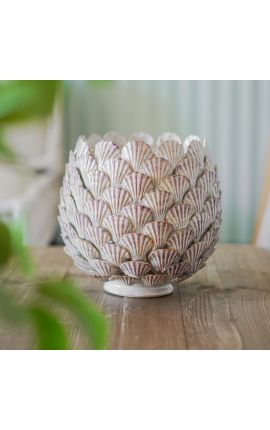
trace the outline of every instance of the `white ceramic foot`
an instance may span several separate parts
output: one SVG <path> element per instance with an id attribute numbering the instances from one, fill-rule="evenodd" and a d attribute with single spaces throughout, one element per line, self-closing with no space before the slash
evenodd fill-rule
<path id="1" fill-rule="evenodd" d="M 104 283 L 104 290 L 108 293 L 115 295 L 126 297 L 134 297 L 141 298 L 158 297 L 168 295 L 173 292 L 173 286 L 170 284 L 166 284 L 161 286 L 155 287 L 149 287 L 145 286 L 141 283 L 136 283 L 130 286 L 118 280 L 111 280 L 113 281 L 108 281 Z"/>

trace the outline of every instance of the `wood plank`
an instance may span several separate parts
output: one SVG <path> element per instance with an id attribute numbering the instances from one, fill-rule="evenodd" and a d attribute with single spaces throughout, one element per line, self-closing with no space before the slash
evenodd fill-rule
<path id="1" fill-rule="evenodd" d="M 36 279 L 38 280 L 50 278 L 54 278 L 63 279 L 70 263 L 69 259 L 63 252 L 62 248 L 58 247 L 52 248 L 37 248 L 32 252 L 33 262 L 35 267 Z M 32 280 L 25 279 L 19 270 L 17 263 L 12 262 L 9 268 L 5 271 L 6 287 L 10 294 L 15 298 L 16 302 L 22 305 L 27 302 L 31 301 L 34 290 L 34 284 Z M 29 327 L 11 327 L 7 322 L 0 319 L 0 349 L 33 349 L 33 333 L 30 332 Z"/>
<path id="2" fill-rule="evenodd" d="M 29 334 L 26 327 L 15 327 L 11 326 L 8 322 L 0 318 L 0 350 L 25 349 L 32 345 L 29 343 Z M 1 287 L 5 288 L 8 293 L 13 297 L 14 297 L 17 303 L 23 303 L 27 299 L 29 295 L 29 291 L 23 288 L 23 284 L 21 281 L 21 276 L 18 275 L 18 262 L 12 259 L 11 261 L 4 270 L 1 271 Z"/>
<path id="3" fill-rule="evenodd" d="M 67 271 L 66 276 L 73 280 L 86 294 L 90 300 L 94 302 L 105 314 L 108 319 L 109 331 L 109 343 L 108 347 L 111 349 L 118 349 L 121 336 L 121 332 L 123 309 L 124 302 L 121 298 L 104 293 L 103 288 L 103 283 L 88 276 L 73 265 L 71 258 L 70 263 Z M 72 344 L 79 348 L 83 348 L 82 334 L 77 330 L 71 333 Z"/>
<path id="4" fill-rule="evenodd" d="M 269 253 L 264 250 L 245 245 L 221 245 L 205 268 L 179 287 L 184 326 L 186 333 L 187 347 L 191 349 L 237 349 L 248 348 L 251 343 L 254 347 L 260 344 L 262 348 L 267 344 L 270 349 L 270 340 L 266 330 L 270 333 L 270 320 L 264 317 L 265 330 L 260 341 L 256 331 L 260 330 L 260 320 L 255 311 L 258 304 L 262 314 L 267 314 L 268 302 L 264 299 L 265 294 L 270 294 L 270 288 Z M 257 296 L 252 295 L 254 309 L 245 310 L 244 301 L 239 299 L 243 296 L 247 298 L 251 290 L 255 290 Z M 247 315 L 250 321 L 250 329 L 253 328 L 253 336 L 248 328 L 247 321 L 236 319 L 237 311 Z"/>
<path id="5" fill-rule="evenodd" d="M 74 266 L 70 258 L 66 256 L 61 248 L 43 248 L 34 250 L 38 278 L 56 277 L 61 278 L 67 276 L 74 280 L 90 299 L 105 312 L 111 327 L 109 347 L 113 349 L 270 349 L 270 252 L 248 245 L 220 245 L 206 267 L 191 278 L 176 287 L 173 295 L 163 298 L 141 299 L 121 298 L 104 293 L 101 282 L 89 277 Z M 15 332 L 0 321 L 0 349 L 22 349 L 32 347 L 30 334 L 26 331 Z M 70 334 L 71 347 L 75 349 L 84 349 L 88 346 L 81 329 L 66 311 L 61 314 Z M 11 267 L 5 274 L 10 279 L 15 276 L 15 282 L 12 287 L 21 303 L 31 299 L 33 284 L 23 281 Z"/>
<path id="6" fill-rule="evenodd" d="M 260 349 L 258 350 L 266 349 L 270 349 L 270 291 L 259 291 L 251 289 L 247 291 L 243 289 L 238 289 L 234 291 L 232 289 L 229 294 L 229 299 L 230 317 L 238 333 L 240 340 L 241 338 L 242 349 Z"/>
<path id="7" fill-rule="evenodd" d="M 143 346 L 144 349 L 185 349 L 185 338 L 182 322 L 181 311 L 177 294 L 162 298 L 146 299 L 134 299 L 118 297 L 104 293 L 102 282 L 91 278 L 84 274 L 71 263 L 66 275 L 73 278 L 76 282 L 99 307 L 104 311 L 110 322 L 110 332 L 111 336 L 110 349 L 139 349 Z"/>
<path id="8" fill-rule="evenodd" d="M 214 287 L 192 288 L 186 286 L 180 290 L 181 304 L 183 315 L 183 320 L 186 336 L 188 349 L 241 349 L 242 345 L 240 337 L 231 320 L 226 293 L 225 291 L 220 291 Z"/>
<path id="9" fill-rule="evenodd" d="M 182 320 L 181 308 L 179 304 L 179 298 L 176 291 L 171 295 L 163 298 L 137 299 L 123 298 L 123 307 L 120 336 L 118 347 L 120 349 L 186 349 L 186 344 L 185 335 Z"/>

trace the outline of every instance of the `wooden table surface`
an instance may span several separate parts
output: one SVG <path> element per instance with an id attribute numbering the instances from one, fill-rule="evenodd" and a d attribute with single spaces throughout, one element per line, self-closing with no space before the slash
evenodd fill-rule
<path id="1" fill-rule="evenodd" d="M 71 277 L 106 314 L 110 322 L 110 349 L 270 349 L 270 252 L 248 245 L 226 245 L 220 245 L 203 270 L 176 287 L 174 293 L 168 297 L 147 299 L 122 298 L 103 293 L 102 282 L 94 280 L 81 272 L 73 264 L 60 247 L 42 248 L 32 251 L 38 268 L 38 277 Z M 0 323 L 0 349 L 22 349 L 31 347 L 27 333 L 23 335 L 12 332 L 5 324 Z M 65 322 L 69 327 L 73 346 L 76 349 L 85 349 L 83 334 L 67 314 Z M 31 291 L 29 283 L 17 283 L 15 289 L 21 301 L 26 300 Z M 5 275 L 12 278 L 16 272 L 15 267 Z"/>

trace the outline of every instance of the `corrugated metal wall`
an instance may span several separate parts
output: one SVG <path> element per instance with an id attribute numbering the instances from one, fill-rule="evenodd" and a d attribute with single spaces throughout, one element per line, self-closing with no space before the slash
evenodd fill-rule
<path id="1" fill-rule="evenodd" d="M 190 134 L 196 134 L 206 138 L 218 167 L 223 189 L 223 222 L 221 240 L 229 242 L 247 242 L 251 240 L 254 221 L 270 139 L 270 81 L 120 81 L 94 86 L 84 81 L 74 81 L 67 84 L 66 112 L 67 116 L 66 133 L 67 146 L 72 148 L 78 134 L 103 133 L 109 130 L 117 130 L 128 136 L 135 131 L 148 131 L 155 136 L 169 130 L 177 132 L 184 138 Z"/>

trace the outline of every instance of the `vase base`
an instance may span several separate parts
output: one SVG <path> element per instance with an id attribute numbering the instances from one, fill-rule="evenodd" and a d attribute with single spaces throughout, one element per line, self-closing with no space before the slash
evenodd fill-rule
<path id="1" fill-rule="evenodd" d="M 159 297 L 168 295 L 173 292 L 173 286 L 170 284 L 166 284 L 161 286 L 155 287 L 148 287 L 141 283 L 136 283 L 132 285 L 127 285 L 123 282 L 118 280 L 111 280 L 113 281 L 108 281 L 104 283 L 104 290 L 108 293 L 119 296 L 126 297 L 144 298 Z"/>

